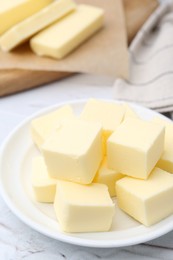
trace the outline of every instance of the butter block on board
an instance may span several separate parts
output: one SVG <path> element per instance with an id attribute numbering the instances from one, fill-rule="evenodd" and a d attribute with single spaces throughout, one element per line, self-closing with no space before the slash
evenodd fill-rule
<path id="1" fill-rule="evenodd" d="M 108 188 L 109 193 L 111 197 L 116 196 L 116 193 L 115 182 L 124 177 L 124 175 L 115 171 L 107 167 L 107 160 L 106 155 L 103 160 L 93 181 L 95 183 L 100 183 L 105 184 Z"/>
<path id="2" fill-rule="evenodd" d="M 99 8 L 91 6 L 85 5 L 79 5 L 76 10 L 67 16 L 46 29 L 39 33 L 30 40 L 31 49 L 37 54 L 41 56 L 47 56 L 59 59 L 63 58 L 87 39 L 95 33 L 102 27 L 103 23 L 103 10 Z"/>
<path id="3" fill-rule="evenodd" d="M 35 196 L 36 200 L 39 202 L 50 203 L 54 202 L 54 200 L 56 189 L 57 180 L 52 178 L 48 175 L 47 169 L 43 158 L 40 156 L 36 157 L 35 157 L 32 162 L 32 186 Z"/>
<path id="4" fill-rule="evenodd" d="M 122 105 L 104 101 L 100 100 L 90 99 L 86 104 L 80 116 L 81 119 L 91 122 L 99 122 L 102 124 L 103 130 L 103 146 L 107 147 L 106 146 L 106 142 L 109 136 L 116 130 L 117 126 L 119 126 L 123 119 L 125 114 L 125 107 Z"/>
<path id="5" fill-rule="evenodd" d="M 158 168 L 154 168 L 154 169 L 147 180 L 142 180 L 129 177 L 126 177 L 120 180 L 116 184 L 117 195 L 118 203 L 119 207 L 128 214 L 143 224 L 147 226 L 153 225 L 158 222 L 167 217 L 173 213 L 173 205 L 172 201 L 173 195 L 173 176 L 169 173 L 162 170 Z"/>
<path id="6" fill-rule="evenodd" d="M 73 120 L 67 120 L 65 121 L 57 127 L 53 134 L 49 137 L 43 145 L 42 150 L 49 173 L 51 177 L 85 184 L 88 184 L 92 182 L 102 160 L 102 137 L 101 139 L 102 130 L 101 125 L 97 123 L 89 123 L 85 121 L 75 119 Z"/>
<path id="7" fill-rule="evenodd" d="M 31 130 L 32 138 L 34 142 L 38 147 L 40 150 L 42 145 L 44 143 L 51 133 L 56 126 L 57 125 L 58 125 L 60 121 L 69 118 L 73 118 L 75 117 L 73 113 L 73 111 L 71 107 L 67 105 L 64 106 L 54 111 L 47 114 L 34 119 L 31 123 Z"/>
<path id="8" fill-rule="evenodd" d="M 56 21 L 64 16 L 68 13 L 76 8 L 76 4 L 71 0 L 59 0 L 52 3 L 35 14 L 19 23 L 10 29 L 0 37 L 0 46 L 3 51 L 9 51 L 27 40 L 32 36 L 52 23 Z"/>
<path id="9" fill-rule="evenodd" d="M 91 232 L 108 231 L 111 226 L 114 213 L 114 205 L 110 197 L 106 185 L 93 183 L 89 185 L 83 185 L 75 183 L 62 181 L 57 180 L 57 188 L 55 198 L 54 206 L 57 218 L 61 227 L 63 231 L 68 232 Z"/>
<path id="10" fill-rule="evenodd" d="M 160 158 L 163 151 L 164 143 L 164 127 L 155 123 L 134 118 L 128 118 L 124 120 L 124 121 L 109 138 L 107 144 L 107 151 L 108 167 L 117 170 L 117 171 L 126 175 L 142 179 L 146 179 Z"/>
<path id="11" fill-rule="evenodd" d="M 165 135 L 164 150 L 162 155 L 157 164 L 158 167 L 162 169 L 171 173 L 173 173 L 173 123 L 157 117 L 152 120 L 153 122 L 158 123 L 164 126 L 165 126 Z"/>
<path id="12" fill-rule="evenodd" d="M 13 26 L 18 23 L 37 12 L 51 3 L 54 0 L 0 0 L 0 35 L 2 34 Z"/>

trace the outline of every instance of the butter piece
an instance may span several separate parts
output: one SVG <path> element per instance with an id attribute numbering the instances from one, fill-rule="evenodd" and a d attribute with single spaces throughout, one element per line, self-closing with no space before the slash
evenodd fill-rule
<path id="1" fill-rule="evenodd" d="M 32 167 L 32 185 L 36 200 L 39 202 L 51 203 L 55 201 L 54 200 L 56 189 L 57 180 L 52 178 L 48 175 L 47 169 L 43 158 L 40 156 L 33 158 Z"/>
<path id="2" fill-rule="evenodd" d="M 126 175 L 142 179 L 146 179 L 158 161 L 163 151 L 164 141 L 164 127 L 158 124 L 129 117 L 123 122 L 109 138 L 107 144 L 107 151 L 108 167 L 117 170 L 117 171 Z"/>
<path id="3" fill-rule="evenodd" d="M 156 123 L 158 123 L 164 126 L 165 126 L 165 135 L 164 150 L 162 155 L 160 159 L 157 164 L 158 167 L 162 169 L 171 173 L 173 173 L 173 123 L 172 123 L 160 118 L 154 118 L 152 121 Z"/>
<path id="4" fill-rule="evenodd" d="M 117 181 L 125 176 L 124 175 L 113 170 L 107 167 L 107 160 L 106 156 L 105 156 L 97 173 L 93 181 L 95 183 L 100 183 L 105 184 L 108 188 L 109 193 L 111 197 L 116 196 L 116 192 L 115 185 L 116 181 Z"/>
<path id="5" fill-rule="evenodd" d="M 129 117 L 138 118 L 139 118 L 139 117 L 132 107 L 126 103 L 125 105 L 124 103 L 125 109 L 125 114 L 124 119 Z"/>
<path id="6" fill-rule="evenodd" d="M 107 102 L 100 100 L 90 99 L 86 104 L 80 116 L 81 119 L 92 122 L 99 122 L 102 124 L 103 130 L 103 146 L 106 154 L 106 143 L 109 136 L 116 130 L 117 126 L 119 126 L 122 121 L 125 114 L 125 108 L 123 105 Z"/>
<path id="7" fill-rule="evenodd" d="M 30 44 L 33 51 L 37 54 L 41 56 L 48 56 L 59 59 L 63 58 L 87 39 L 102 27 L 103 23 L 103 10 L 99 8 L 94 7 L 85 5 L 79 5 L 76 10 L 67 16 L 41 32 L 31 39 Z"/>
<path id="8" fill-rule="evenodd" d="M 0 46 L 3 51 L 9 51 L 25 41 L 38 32 L 52 23 L 61 18 L 65 15 L 71 11 L 75 9 L 76 6 L 75 3 L 70 0 L 60 0 L 52 3 L 40 11 L 30 17 L 19 23 L 10 29 L 4 34 L 2 36 L 0 39 Z"/>
<path id="9" fill-rule="evenodd" d="M 32 0 L 0 0 L 0 35 L 2 34 L 13 26 L 18 23 L 37 12 L 51 3 L 54 0 L 36 0 L 38 1 Z"/>
<path id="10" fill-rule="evenodd" d="M 119 207 L 128 214 L 140 222 L 147 226 L 152 225 L 160 221 L 173 213 L 173 205 L 172 201 L 173 195 L 173 179 L 172 175 L 158 168 L 154 168 L 154 169 L 147 180 L 143 180 L 135 179 L 128 177 L 123 178 L 116 183 L 117 196 L 118 202 Z"/>
<path id="11" fill-rule="evenodd" d="M 60 181 L 58 179 L 54 206 L 57 218 L 61 227 L 63 231 L 68 232 L 90 232 L 107 231 L 110 229 L 114 212 L 114 205 L 110 197 L 106 185 L 93 183 L 89 185 L 83 185 L 70 182 Z"/>
<path id="12" fill-rule="evenodd" d="M 119 126 L 122 121 L 125 114 L 125 109 L 123 105 L 104 101 L 100 100 L 90 99 L 86 104 L 80 116 L 81 119 L 93 122 L 99 122 L 102 124 L 105 135 L 109 136 L 112 132 L 116 130 L 117 126 Z"/>
<path id="13" fill-rule="evenodd" d="M 49 113 L 45 115 L 39 117 L 31 121 L 31 130 L 32 138 L 34 142 L 38 147 L 40 150 L 42 145 L 46 140 L 60 121 L 66 118 L 74 118 L 74 115 L 71 107 L 67 105 L 60 108 L 55 111 Z"/>
<path id="14" fill-rule="evenodd" d="M 99 167 L 100 163 L 102 159 L 102 151 L 101 134 L 102 130 L 100 124 L 94 123 L 90 123 L 75 119 L 73 120 L 67 120 L 57 127 L 56 131 L 48 138 L 42 147 L 42 149 L 45 160 L 49 173 L 51 177 L 66 180 L 72 181 L 84 184 L 88 184 L 91 183 Z"/>

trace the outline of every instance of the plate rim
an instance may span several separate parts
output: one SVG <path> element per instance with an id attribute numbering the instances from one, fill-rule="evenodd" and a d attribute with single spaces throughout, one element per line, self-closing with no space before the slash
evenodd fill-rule
<path id="1" fill-rule="evenodd" d="M 86 99 L 82 99 L 68 100 L 63 102 L 59 102 L 51 106 L 48 106 L 39 110 L 38 112 L 34 113 L 27 117 L 14 127 L 14 129 L 10 132 L 2 143 L 0 149 L 0 193 L 4 201 L 10 210 L 24 223 L 31 228 L 48 237 L 70 244 L 77 245 L 85 247 L 102 248 L 115 248 L 127 246 L 135 245 L 149 241 L 159 237 L 173 230 L 173 221 L 166 226 L 166 228 L 162 227 L 154 232 L 150 234 L 146 234 L 142 236 L 135 237 L 130 239 L 130 242 L 128 239 L 124 241 L 122 239 L 113 241 L 114 240 L 99 240 L 95 239 L 89 240 L 91 239 L 70 236 L 66 233 L 62 232 L 62 233 L 58 232 L 56 236 L 52 235 L 48 228 L 44 229 L 44 230 L 37 224 L 17 208 L 15 206 L 12 201 L 9 197 L 4 187 L 3 187 L 1 179 L 3 174 L 1 172 L 3 154 L 8 144 L 17 131 L 31 121 L 32 119 L 65 105 L 72 105 L 77 103 L 79 104 L 83 104 L 87 102 L 88 98 Z M 173 122 L 169 119 L 155 111 L 135 103 L 131 102 L 121 101 L 113 99 L 109 99 L 97 98 L 97 99 L 110 102 L 117 103 L 125 103 L 130 105 L 134 107 L 143 109 L 151 113 L 158 115 L 168 121 Z M 124 231 L 119 231 L 122 232 Z"/>

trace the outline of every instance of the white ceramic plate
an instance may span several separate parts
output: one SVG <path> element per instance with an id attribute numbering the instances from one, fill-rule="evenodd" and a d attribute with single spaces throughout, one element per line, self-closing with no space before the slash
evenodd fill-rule
<path id="1" fill-rule="evenodd" d="M 88 233 L 74 233 L 70 234 L 62 232 L 57 221 L 51 204 L 47 204 L 37 203 L 34 199 L 30 180 L 31 172 L 31 163 L 32 159 L 38 152 L 31 139 L 30 132 L 30 123 L 33 118 L 58 108 L 65 104 L 71 104 L 77 114 L 79 114 L 85 104 L 86 100 L 80 101 L 68 102 L 45 109 L 38 113 L 27 119 L 14 130 L 8 137 L 2 146 L 0 160 L 0 183 L 2 196 L 9 207 L 21 220 L 34 229 L 52 238 L 73 244 L 92 247 L 118 247 L 136 244 L 148 241 L 167 233 L 173 229 L 173 215 L 167 218 L 157 224 L 150 227 L 146 227 L 140 224 L 124 213 L 118 208 L 115 201 L 116 212 L 112 227 L 109 232 Z M 157 113 L 137 105 L 132 105 L 136 112 L 144 119 L 150 119 L 154 116 L 164 117 Z"/>

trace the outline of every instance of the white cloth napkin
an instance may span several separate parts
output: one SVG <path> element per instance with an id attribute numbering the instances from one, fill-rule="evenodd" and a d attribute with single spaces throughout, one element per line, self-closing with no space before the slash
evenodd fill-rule
<path id="1" fill-rule="evenodd" d="M 153 13 L 140 30 L 131 44 L 129 48 L 130 72 L 129 80 L 116 79 L 114 86 L 114 96 L 116 99 L 121 100 L 138 103 L 161 112 L 169 112 L 173 111 L 173 1 L 159 6 L 157 10 Z"/>

